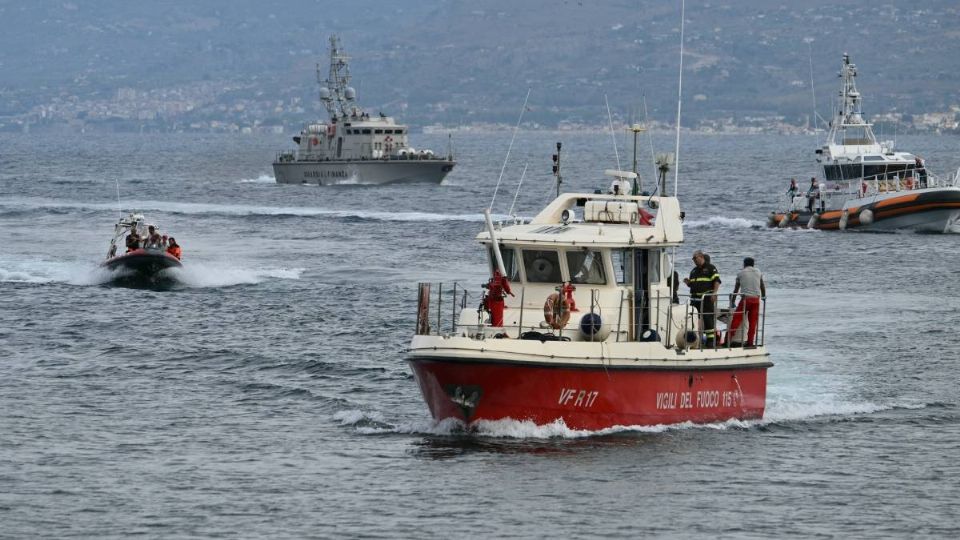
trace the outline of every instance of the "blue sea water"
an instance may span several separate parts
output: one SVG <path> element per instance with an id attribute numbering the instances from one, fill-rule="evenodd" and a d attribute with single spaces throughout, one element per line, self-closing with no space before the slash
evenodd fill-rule
<path id="1" fill-rule="evenodd" d="M 772 356 L 766 416 L 760 421 L 583 432 L 519 422 L 494 423 L 471 435 L 432 421 L 403 357 L 414 327 L 417 281 L 459 281 L 479 291 L 486 267 L 475 237 L 494 191 L 511 134 L 455 134 L 459 165 L 442 185 L 312 187 L 275 185 L 269 164 L 276 150 L 290 146 L 286 137 L 205 135 L 1 135 L 0 149 L 0 537 L 556 537 L 956 537 L 960 532 L 960 393 L 957 386 L 960 262 L 959 235 L 833 233 L 766 229 L 764 222 L 790 181 L 813 175 L 813 136 L 684 136 L 679 181 L 687 242 L 677 255 L 683 263 L 697 247 L 711 253 L 729 291 L 742 256 L 754 256 L 770 289 L 766 340 Z M 550 155 L 561 140 L 567 190 L 606 188 L 601 170 L 617 167 L 609 133 L 519 133 L 493 211 L 506 215 L 525 164 L 529 167 L 517 199 L 516 214 L 530 217 L 551 199 Z M 140 210 L 183 245 L 185 267 L 172 291 L 113 288 L 99 269 L 118 213 L 117 189 L 122 211 Z M 923 154 L 930 167 L 946 176 L 960 167 L 960 141 L 952 137 L 900 137 L 899 147 Z M 641 175 L 652 178 L 650 147 L 672 152 L 672 137 L 665 133 L 641 144 Z M 416 145 L 445 149 L 446 136 L 421 135 Z M 627 141 L 620 139 L 619 160 L 628 168 Z"/>

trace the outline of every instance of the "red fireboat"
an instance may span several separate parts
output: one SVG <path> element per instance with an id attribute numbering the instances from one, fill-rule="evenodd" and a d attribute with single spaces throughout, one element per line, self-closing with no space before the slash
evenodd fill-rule
<path id="1" fill-rule="evenodd" d="M 674 254 L 683 241 L 682 216 L 677 197 L 624 194 L 632 190 L 618 188 L 609 193 L 562 193 L 530 222 L 495 226 L 487 212 L 487 228 L 476 237 L 489 253 L 492 278 L 486 292 L 498 297 L 483 299 L 478 310 L 463 287 L 420 283 L 417 331 L 407 357 L 431 414 L 437 421 L 454 418 L 473 428 L 482 421 L 515 420 L 544 425 L 561 422 L 571 429 L 596 431 L 618 426 L 645 426 L 688 422 L 705 423 L 762 418 L 765 406 L 767 369 L 773 366 L 764 344 L 765 298 L 761 301 L 754 345 L 747 345 L 738 332 L 724 343 L 706 341 L 700 313 L 674 289 Z M 637 178 L 633 172 L 607 171 L 622 186 Z"/>

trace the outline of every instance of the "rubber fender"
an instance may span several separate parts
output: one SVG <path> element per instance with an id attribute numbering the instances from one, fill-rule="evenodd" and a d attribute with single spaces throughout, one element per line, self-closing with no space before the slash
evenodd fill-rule
<path id="1" fill-rule="evenodd" d="M 688 349 L 699 343 L 699 336 L 698 332 L 691 330 L 684 332 L 678 333 L 676 337 L 676 344 L 679 349 Z"/>
<path id="2" fill-rule="evenodd" d="M 609 327 L 603 324 L 602 318 L 598 314 L 592 312 L 584 315 L 579 322 L 579 329 L 584 339 L 588 341 L 603 341 L 609 335 L 610 331 Z"/>
<path id="3" fill-rule="evenodd" d="M 859 220 L 862 225 L 871 225 L 874 221 L 874 215 L 872 211 L 868 208 L 862 210 L 859 214 Z"/>
<path id="4" fill-rule="evenodd" d="M 641 333 L 640 338 L 640 342 L 656 342 L 660 341 L 660 337 L 657 331 L 653 329 L 648 328 Z"/>

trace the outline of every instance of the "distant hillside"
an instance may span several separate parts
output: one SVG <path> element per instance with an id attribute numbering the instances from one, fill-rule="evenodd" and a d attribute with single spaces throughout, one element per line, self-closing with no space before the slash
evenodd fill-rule
<path id="1" fill-rule="evenodd" d="M 677 93 L 679 2 L 558 0 L 552 1 L 462 0 L 384 2 L 379 0 L 262 2 L 257 0 L 136 2 L 75 0 L 62 2 L 0 2 L 0 117 L 21 115 L 54 102 L 49 115 L 75 110 L 81 121 L 85 103 L 117 101 L 119 89 L 162 92 L 162 104 L 140 113 L 139 118 L 183 121 L 241 118 L 291 125 L 318 114 L 314 76 L 315 62 L 326 63 L 327 35 L 337 32 L 350 55 L 361 102 L 373 110 L 382 109 L 412 124 L 514 122 L 527 87 L 533 89 L 527 121 L 553 126 L 560 122 L 602 123 L 604 93 L 621 118 L 637 112 L 644 94 L 652 119 L 671 122 Z M 849 52 L 860 68 L 859 84 L 868 113 L 946 111 L 960 103 L 960 4 L 953 0 L 842 3 L 814 0 L 773 5 L 769 0 L 731 0 L 687 4 L 684 118 L 691 120 L 781 115 L 789 122 L 802 124 L 811 112 L 809 41 L 819 112 L 826 117 L 838 87 L 836 75 L 842 52 Z M 93 114 L 122 121 L 128 113 L 119 111 Z M 169 101 L 192 92 L 185 105 L 170 106 Z"/>

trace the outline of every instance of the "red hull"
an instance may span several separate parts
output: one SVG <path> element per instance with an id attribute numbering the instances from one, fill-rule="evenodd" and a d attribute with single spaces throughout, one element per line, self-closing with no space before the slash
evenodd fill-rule
<path id="1" fill-rule="evenodd" d="M 438 420 L 456 418 L 468 423 L 484 420 L 528 420 L 542 426 L 561 419 L 569 428 L 594 431 L 615 426 L 645 426 L 686 422 L 705 423 L 736 419 L 756 419 L 762 417 L 765 406 L 767 364 L 717 369 L 607 369 L 590 367 L 578 368 L 501 363 L 482 363 L 416 358 L 410 360 L 412 369 L 433 417 Z"/>

